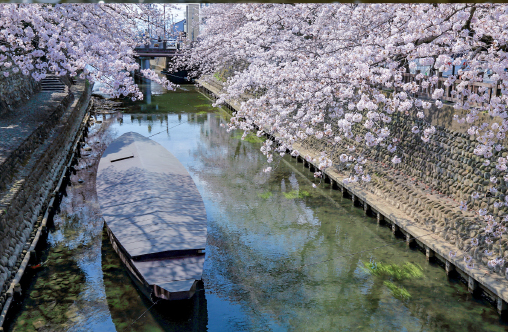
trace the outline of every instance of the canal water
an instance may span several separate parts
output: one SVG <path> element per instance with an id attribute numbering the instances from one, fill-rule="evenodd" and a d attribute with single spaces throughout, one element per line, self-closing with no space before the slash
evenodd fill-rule
<path id="1" fill-rule="evenodd" d="M 48 237 L 48 245 L 41 258 L 43 265 L 24 286 L 25 295 L 8 327 L 8 331 L 349 331 L 504 331 L 507 325 L 485 299 L 471 297 L 460 279 L 448 279 L 442 267 L 426 261 L 425 255 L 415 249 L 408 248 L 403 240 L 395 238 L 388 228 L 377 226 L 375 219 L 365 215 L 326 183 L 313 188 L 313 175 L 296 160 L 286 156 L 270 174 L 262 173 L 266 158 L 260 153 L 261 140 L 250 136 L 241 141 L 241 132 L 228 132 L 219 125 L 227 121 L 228 113 L 216 107 L 193 86 L 183 86 L 175 92 L 167 92 L 154 84 L 145 87 L 145 101 L 126 103 L 120 113 L 96 115 L 75 174 L 71 177 Z M 204 200 L 208 218 L 208 235 L 203 280 L 205 289 L 198 292 L 194 301 L 174 306 L 153 305 L 134 286 L 106 237 L 94 188 L 96 167 L 101 154 L 109 142 L 130 130 L 159 142 L 179 159 L 191 174 Z"/>

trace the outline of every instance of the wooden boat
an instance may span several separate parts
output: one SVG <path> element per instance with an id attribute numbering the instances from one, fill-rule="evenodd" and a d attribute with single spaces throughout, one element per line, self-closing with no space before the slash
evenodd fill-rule
<path id="1" fill-rule="evenodd" d="M 128 269 L 133 279 L 143 292 L 153 300 L 178 300 L 189 299 L 193 296 L 202 277 L 207 231 L 207 216 L 202 198 L 193 180 L 185 168 L 172 154 L 159 144 L 137 133 L 129 132 L 114 140 L 105 151 L 99 163 L 96 187 L 102 214 L 105 220 L 105 228 L 115 250 Z"/>

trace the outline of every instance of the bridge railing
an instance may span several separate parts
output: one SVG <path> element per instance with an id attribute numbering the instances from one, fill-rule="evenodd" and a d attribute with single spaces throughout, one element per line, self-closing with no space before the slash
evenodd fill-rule
<path id="1" fill-rule="evenodd" d="M 173 48 L 165 48 L 167 49 L 161 48 L 136 48 L 133 50 L 137 53 L 166 53 L 170 54 L 172 53 L 176 53 L 177 50 Z"/>
<path id="2" fill-rule="evenodd" d="M 438 80 L 437 84 L 427 86 L 429 87 L 424 88 L 420 86 L 415 94 L 418 98 L 426 98 L 430 99 L 436 89 L 444 89 L 444 95 L 439 99 L 451 102 L 463 102 L 465 97 L 457 93 L 457 86 L 464 81 L 459 78 L 449 85 L 444 85 L 448 78 L 442 77 L 442 73 L 438 73 Z M 496 82 L 489 83 L 481 82 L 476 82 L 468 83 L 466 89 L 472 93 L 476 93 L 480 96 L 487 95 L 483 102 L 475 102 L 470 105 L 474 107 L 486 106 L 494 96 L 501 96 L 501 90 L 500 81 Z M 402 84 L 414 82 L 419 84 L 422 82 L 415 77 L 419 74 L 404 73 L 402 79 Z M 396 92 L 404 91 L 400 85 L 399 85 L 391 87 L 383 86 L 384 89 L 392 89 Z M 479 92 L 482 87 L 486 91 Z"/>

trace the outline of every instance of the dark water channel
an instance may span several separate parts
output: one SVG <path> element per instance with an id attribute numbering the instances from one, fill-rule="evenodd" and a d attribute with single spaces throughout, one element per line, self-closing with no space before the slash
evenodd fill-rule
<path id="1" fill-rule="evenodd" d="M 409 249 L 401 239 L 394 238 L 388 228 L 377 226 L 374 218 L 367 217 L 327 184 L 312 189 L 312 174 L 294 159 L 285 158 L 271 174 L 262 173 L 264 158 L 259 151 L 261 143 L 253 138 L 241 141 L 241 133 L 228 133 L 219 125 L 228 119 L 224 111 L 212 108 L 210 102 L 190 85 L 169 94 L 153 84 L 149 90 L 152 95 L 143 102 L 129 103 L 123 113 L 96 116 L 97 122 L 91 126 L 86 148 L 68 187 L 48 238 L 48 247 L 41 260 L 47 262 L 24 287 L 26 295 L 7 331 L 216 331 L 504 331 L 507 325 L 486 300 L 472 298 L 460 280 L 447 278 L 443 269 L 437 265 L 427 263 L 423 254 L 415 249 Z M 204 275 L 205 290 L 198 293 L 195 301 L 172 307 L 154 306 L 137 291 L 104 234 L 102 221 L 94 189 L 97 161 L 109 141 L 130 130 L 153 138 L 177 157 L 190 172 L 204 200 L 208 216 L 208 237 Z M 364 268 L 364 262 L 399 268 L 410 262 L 423 274 L 418 277 L 399 278 L 389 274 L 374 275 Z"/>

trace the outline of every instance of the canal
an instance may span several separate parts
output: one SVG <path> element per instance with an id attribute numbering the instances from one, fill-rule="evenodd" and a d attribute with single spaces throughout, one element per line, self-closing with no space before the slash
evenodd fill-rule
<path id="1" fill-rule="evenodd" d="M 41 257 L 42 267 L 32 272 L 33 277 L 23 284 L 25 295 L 8 323 L 7 331 L 342 331 L 504 331 L 507 326 L 486 299 L 471 297 L 461 280 L 447 277 L 442 267 L 426 261 L 425 255 L 415 249 L 408 248 L 403 240 L 394 237 L 388 228 L 377 226 L 375 218 L 367 217 L 327 183 L 312 188 L 313 174 L 287 155 L 271 173 L 262 173 L 265 158 L 259 150 L 262 141 L 254 136 L 241 140 L 242 132 L 227 132 L 220 125 L 228 120 L 228 113 L 216 107 L 193 86 L 183 86 L 175 92 L 166 92 L 154 84 L 145 87 L 145 101 L 125 103 L 119 112 L 112 112 L 116 107 L 97 106 L 96 111 L 108 111 L 112 114 L 96 114 L 78 165 L 70 180 L 48 236 L 46 248 Z M 106 237 L 94 188 L 97 162 L 108 143 L 129 130 L 137 132 L 160 143 L 179 159 L 191 174 L 204 200 L 208 217 L 208 234 L 204 275 L 204 290 L 199 291 L 194 302 L 170 307 L 151 304 L 134 286 Z"/>

